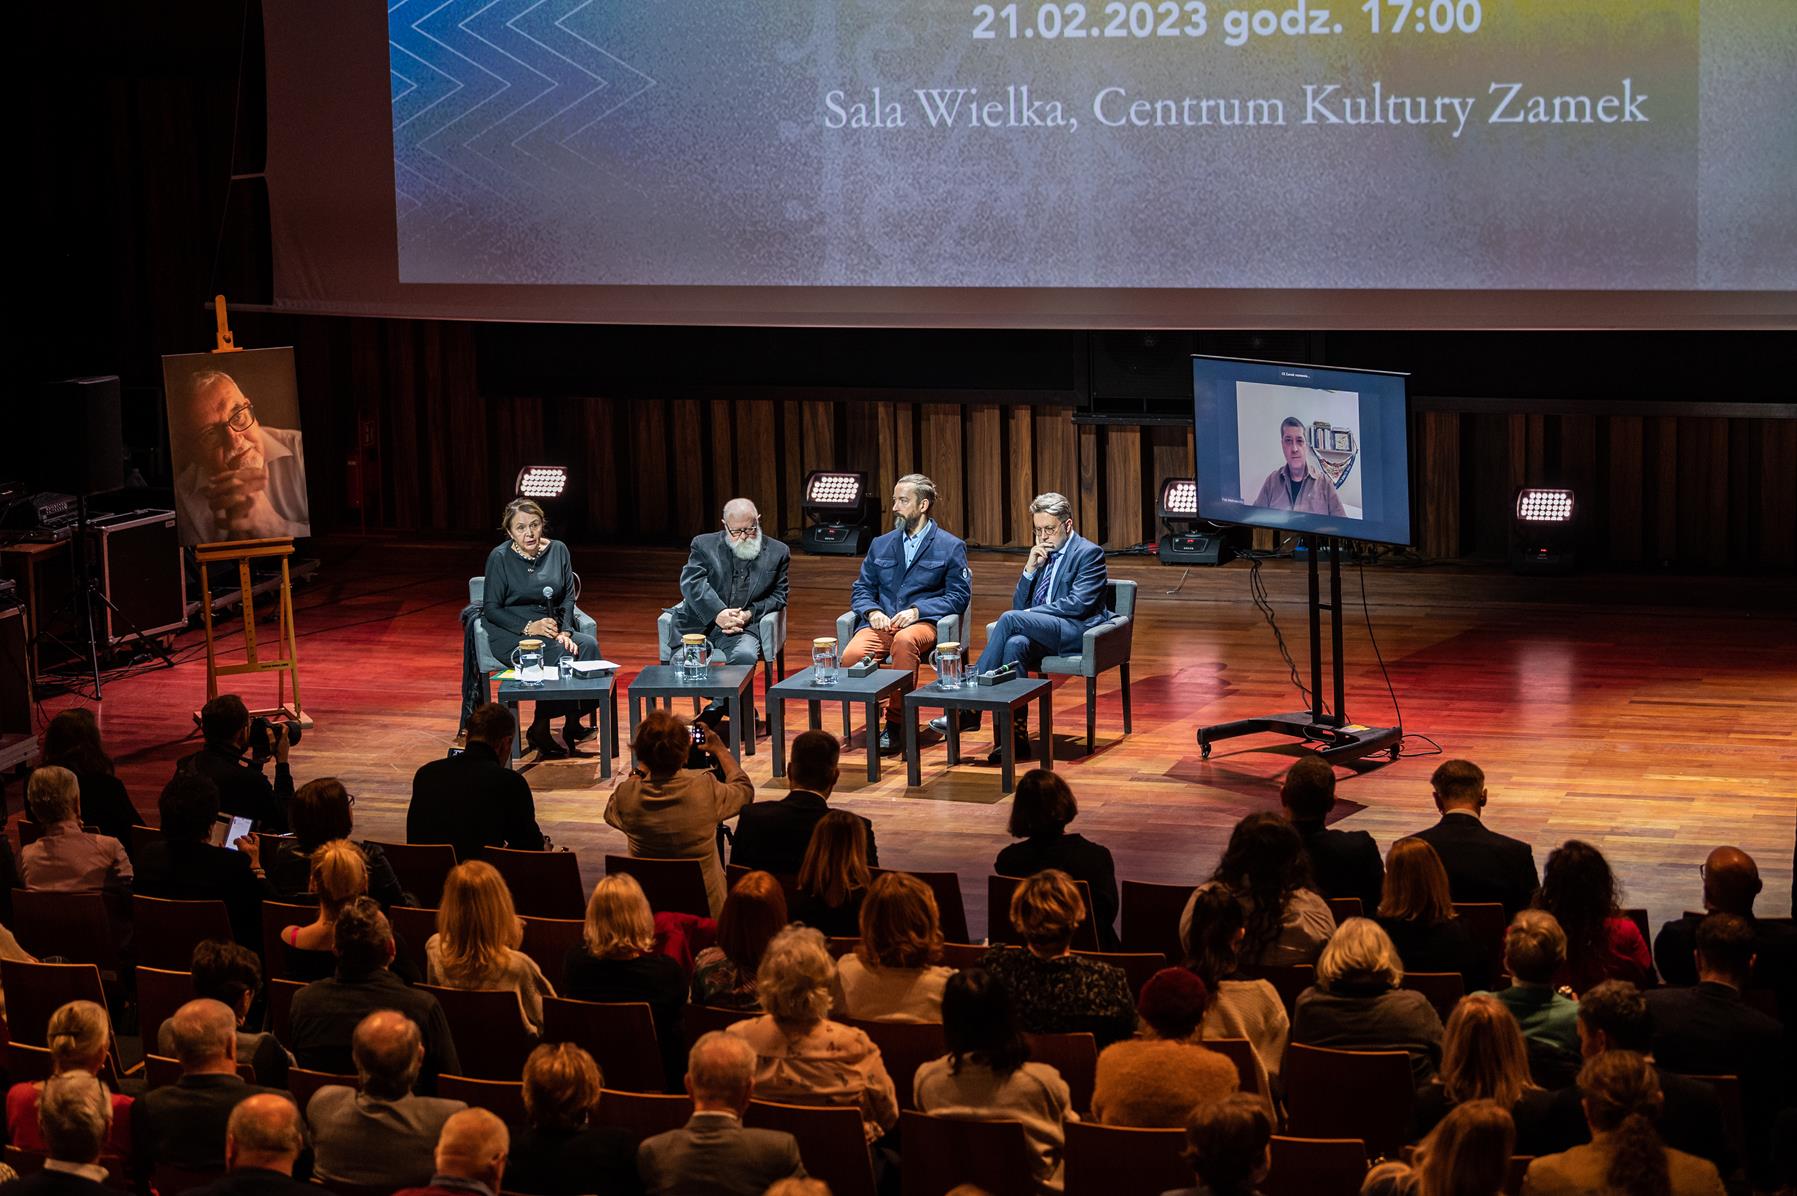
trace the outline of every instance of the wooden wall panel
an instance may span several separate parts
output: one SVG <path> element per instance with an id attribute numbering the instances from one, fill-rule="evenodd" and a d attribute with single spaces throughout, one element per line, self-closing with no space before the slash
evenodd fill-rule
<path id="1" fill-rule="evenodd" d="M 632 400 L 627 407 L 633 507 L 627 506 L 633 526 L 643 537 L 657 540 L 674 538 L 679 531 L 672 516 L 675 448 L 668 435 L 668 405 L 658 400 Z"/>
<path id="2" fill-rule="evenodd" d="M 709 450 L 706 458 L 712 475 L 710 479 L 712 507 L 720 511 L 724 502 L 739 496 L 748 497 L 763 514 L 764 525 L 771 526 L 776 522 L 772 516 L 776 509 L 773 495 L 765 493 L 748 493 L 739 483 L 736 466 L 735 404 L 714 400 L 703 403 L 703 417 Z"/>
<path id="3" fill-rule="evenodd" d="M 1654 522 L 1650 535 L 1649 562 L 1678 560 L 1681 544 L 1679 533 L 1678 454 L 1679 422 L 1676 418 L 1658 417 L 1652 421 L 1653 437 L 1650 477 L 1654 480 L 1651 491 L 1654 497 Z"/>
<path id="4" fill-rule="evenodd" d="M 691 529 L 691 534 L 712 530 L 717 526 L 723 503 L 733 496 L 718 496 L 710 482 L 713 475 L 709 467 L 709 446 L 703 433 L 700 402 L 688 399 L 678 399 L 668 402 L 668 427 L 675 454 L 674 484 L 672 488 L 673 524 L 674 529 Z M 699 471 L 689 470 L 685 463 L 690 459 L 704 460 L 706 464 Z"/>
<path id="5" fill-rule="evenodd" d="M 1755 421 L 1759 460 L 1757 495 L 1761 503 L 1755 544 L 1758 550 L 1757 563 L 1789 572 L 1797 562 L 1797 463 L 1797 421 Z"/>
<path id="6" fill-rule="evenodd" d="M 921 457 L 921 471 L 932 479 L 938 490 L 938 507 L 934 515 L 940 524 L 964 539 L 967 534 L 967 496 L 962 464 L 963 454 L 962 406 L 948 404 L 925 404 L 923 410 L 924 430 Z"/>
<path id="7" fill-rule="evenodd" d="M 1030 407 L 1018 405 L 1006 409 L 1005 416 L 1008 493 L 1004 515 L 1005 542 L 1014 546 L 1031 544 L 1033 538 L 1032 521 L 1027 508 L 1037 494 L 1054 488 L 1050 486 L 1037 487 L 1032 414 Z"/>
<path id="8" fill-rule="evenodd" d="M 1461 536 L 1460 485 L 1459 473 L 1461 415 L 1445 412 L 1427 412 L 1420 416 L 1420 438 L 1417 446 L 1418 470 L 1418 495 L 1414 507 L 1419 525 L 1413 529 L 1413 539 L 1425 558 L 1458 556 Z"/>
<path id="9" fill-rule="evenodd" d="M 1067 496 L 1078 508 L 1079 464 L 1071 411 L 1063 408 L 1036 408 L 1033 424 L 1036 482 L 1034 488 L 1037 492 L 1052 490 Z M 1095 534 L 1097 529 L 1087 529 Z"/>
<path id="10" fill-rule="evenodd" d="M 1104 545 L 1116 549 L 1134 547 L 1144 540 L 1143 497 L 1145 490 L 1142 474 L 1143 444 L 1142 430 L 1138 427 L 1112 426 L 1104 429 Z"/>
<path id="11" fill-rule="evenodd" d="M 1620 416 L 1608 420 L 1608 450 L 1604 457 L 1608 472 L 1606 515 L 1610 559 L 1620 563 L 1635 563 L 1643 559 L 1643 421 L 1640 417 Z"/>
<path id="12" fill-rule="evenodd" d="M 783 515 L 777 486 L 776 455 L 771 451 L 776 435 L 774 402 L 766 400 L 750 400 L 730 404 L 735 418 L 735 439 L 733 444 L 736 478 L 736 492 L 751 498 L 764 513 L 764 526 L 773 522 L 776 534 L 785 534 L 790 526 Z"/>
<path id="13" fill-rule="evenodd" d="M 599 398 L 584 400 L 577 404 L 581 419 L 570 467 L 581 469 L 581 477 L 572 480 L 574 493 L 583 498 L 589 536 L 596 529 L 616 529 L 627 526 L 619 504 L 626 487 L 619 484 L 624 459 L 617 436 L 617 426 L 623 404 L 615 400 Z"/>
<path id="14" fill-rule="evenodd" d="M 994 546 L 1006 543 L 1005 522 L 1006 479 L 1015 462 L 1007 458 L 1001 430 L 1000 408 L 992 403 L 963 408 L 965 420 L 967 512 L 966 539 L 970 545 Z"/>
<path id="15" fill-rule="evenodd" d="M 1099 428 L 1091 424 L 1079 424 L 1074 427 L 1077 448 L 1079 485 L 1076 492 L 1066 492 L 1076 505 L 1077 525 L 1090 538 L 1109 546 L 1103 530 L 1099 488 L 1099 472 L 1102 467 L 1099 440 Z"/>

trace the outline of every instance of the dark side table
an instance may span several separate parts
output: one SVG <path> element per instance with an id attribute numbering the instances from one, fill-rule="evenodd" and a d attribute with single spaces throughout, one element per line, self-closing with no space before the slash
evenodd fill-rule
<path id="1" fill-rule="evenodd" d="M 614 671 L 591 674 L 576 673 L 566 682 L 555 676 L 538 684 L 526 684 L 514 676 L 500 680 L 496 700 L 510 709 L 515 721 L 513 760 L 522 755 L 524 723 L 520 716 L 519 705 L 522 700 L 598 702 L 598 727 L 601 780 L 612 777 L 612 761 L 618 752 L 617 708 Z"/>
<path id="2" fill-rule="evenodd" d="M 869 781 L 878 781 L 880 774 L 880 755 L 878 749 L 878 709 L 895 689 L 911 686 L 915 675 L 909 670 L 881 669 L 862 677 L 848 677 L 845 672 L 835 685 L 821 686 L 814 683 L 815 669 L 810 667 L 777 683 L 767 690 L 769 728 L 773 747 L 773 777 L 785 777 L 784 705 L 789 701 L 804 701 L 809 704 L 809 729 L 822 729 L 820 703 L 840 703 L 843 711 L 845 741 L 849 732 L 850 705 L 858 703 L 865 705 L 867 723 L 867 774 Z"/>
<path id="3" fill-rule="evenodd" d="M 753 697 L 754 665 L 710 665 L 706 681 L 697 683 L 681 681 L 677 665 L 654 665 L 643 668 L 627 687 L 630 739 L 634 742 L 634 734 L 653 701 L 686 698 L 723 701 L 730 723 L 729 750 L 740 761 L 745 749 L 743 731 L 745 720 L 751 729 L 746 742 L 747 755 L 755 755 L 753 727 L 755 712 Z M 636 762 L 633 752 L 630 760 L 634 768 Z"/>
<path id="4" fill-rule="evenodd" d="M 1039 719 L 1040 767 L 1053 770 L 1051 681 L 1024 677 L 992 686 L 965 685 L 958 690 L 942 690 L 937 682 L 918 687 L 905 695 L 908 784 L 914 788 L 922 785 L 918 741 L 918 724 L 925 708 L 940 708 L 947 716 L 947 762 L 951 767 L 960 763 L 958 712 L 968 709 L 991 715 L 996 723 L 995 736 L 1001 755 L 1001 793 L 1010 794 L 1015 786 L 1015 748 L 1012 723 L 1013 713 L 1033 701 L 1038 703 Z"/>

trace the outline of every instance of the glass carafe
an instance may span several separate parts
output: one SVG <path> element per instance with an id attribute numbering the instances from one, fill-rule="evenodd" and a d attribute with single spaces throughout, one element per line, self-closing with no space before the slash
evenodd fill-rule
<path id="1" fill-rule="evenodd" d="M 680 681 L 687 684 L 701 684 L 708 680 L 708 663 L 709 651 L 704 634 L 687 634 L 682 637 L 682 643 L 677 659 Z"/>
<path id="2" fill-rule="evenodd" d="M 841 672 L 838 640 L 834 637 L 819 637 L 813 641 L 812 659 L 813 663 L 813 683 L 820 686 L 833 686 L 839 683 Z"/>
<path id="3" fill-rule="evenodd" d="M 523 638 L 510 657 L 520 684 L 535 686 L 543 683 L 544 641 L 539 638 Z"/>
<path id="4" fill-rule="evenodd" d="M 960 643 L 951 641 L 940 644 L 932 653 L 930 660 L 938 675 L 938 688 L 944 690 L 958 690 L 964 686 L 964 660 Z"/>

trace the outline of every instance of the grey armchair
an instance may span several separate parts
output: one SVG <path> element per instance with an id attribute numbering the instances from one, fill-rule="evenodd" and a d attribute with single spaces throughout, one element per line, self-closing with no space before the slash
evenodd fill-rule
<path id="1" fill-rule="evenodd" d="M 476 616 L 474 627 L 477 662 L 480 669 L 483 701 L 491 701 L 490 679 L 493 673 L 510 667 L 510 661 L 501 662 L 493 654 L 488 633 L 481 618 Z M 573 631 L 597 635 L 596 621 L 579 608 L 575 606 Z M 472 605 L 480 605 L 484 598 L 484 575 L 477 575 L 469 578 L 469 600 Z"/>
<path id="2" fill-rule="evenodd" d="M 1080 653 L 1046 656 L 1036 670 L 1044 676 L 1063 675 L 1084 677 L 1086 690 L 1086 733 L 1088 754 L 1095 748 L 1097 677 L 1113 667 L 1120 670 L 1124 733 L 1133 733 L 1130 690 L 1130 661 L 1133 643 L 1133 615 L 1138 583 L 1132 580 L 1110 580 L 1106 585 L 1107 605 L 1114 614 L 1110 620 L 1084 631 Z M 993 633 L 994 623 L 986 625 L 988 639 Z"/>
<path id="3" fill-rule="evenodd" d="M 765 614 L 756 622 L 756 632 L 759 642 L 764 675 L 764 688 L 770 688 L 785 677 L 784 649 L 787 637 L 787 611 L 783 608 Z M 681 645 L 681 635 L 674 627 L 673 608 L 663 609 L 658 618 L 657 633 L 659 663 L 666 665 L 673 659 L 673 654 Z M 721 659 L 721 654 L 714 649 L 709 658 L 714 662 Z"/>

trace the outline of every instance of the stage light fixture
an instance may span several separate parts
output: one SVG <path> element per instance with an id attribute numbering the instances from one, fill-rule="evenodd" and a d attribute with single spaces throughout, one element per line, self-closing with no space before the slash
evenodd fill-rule
<path id="1" fill-rule="evenodd" d="M 1219 565 L 1227 562 L 1231 555 L 1226 539 L 1219 530 L 1200 531 L 1195 528 L 1198 518 L 1198 500 L 1195 479 L 1169 478 L 1162 481 L 1157 511 L 1169 530 L 1158 539 L 1157 558 L 1166 565 Z"/>
<path id="2" fill-rule="evenodd" d="M 1565 574 L 1575 569 L 1577 540 L 1576 523 L 1577 504 L 1572 489 L 1552 487 L 1522 487 L 1516 492 L 1510 556 L 1513 571 L 1520 573 Z"/>
<path id="3" fill-rule="evenodd" d="M 518 474 L 514 490 L 518 496 L 536 499 L 557 499 L 564 493 L 568 479 L 568 471 L 565 466 L 525 466 Z"/>
<path id="4" fill-rule="evenodd" d="M 871 539 L 866 474 L 857 472 L 824 470 L 813 470 L 805 478 L 801 505 L 804 516 L 813 521 L 802 533 L 801 545 L 807 552 L 825 555 L 862 555 Z"/>

